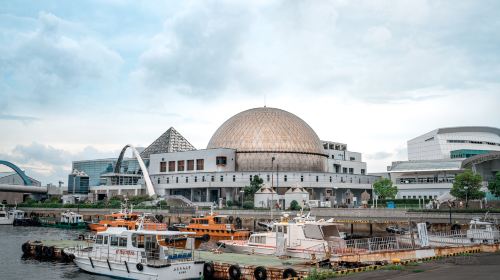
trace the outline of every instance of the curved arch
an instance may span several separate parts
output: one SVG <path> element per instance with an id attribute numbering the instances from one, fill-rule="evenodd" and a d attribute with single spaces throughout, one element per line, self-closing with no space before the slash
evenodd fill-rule
<path id="1" fill-rule="evenodd" d="M 151 196 L 156 195 L 156 193 L 149 175 L 149 173 L 145 164 L 139 153 L 133 145 L 129 144 L 127 144 L 121 151 L 114 170 L 115 173 L 120 173 L 121 164 L 125 153 L 128 148 L 131 148 L 135 157 L 137 160 L 142 171 L 142 172 L 145 182 L 148 194 Z"/>
<path id="2" fill-rule="evenodd" d="M 18 167 L 14 164 L 10 162 L 4 160 L 0 160 L 0 165 L 4 165 L 11 168 L 12 169 L 21 177 L 24 183 L 24 185 L 29 186 L 33 185 L 33 184 L 30 178 Z"/>

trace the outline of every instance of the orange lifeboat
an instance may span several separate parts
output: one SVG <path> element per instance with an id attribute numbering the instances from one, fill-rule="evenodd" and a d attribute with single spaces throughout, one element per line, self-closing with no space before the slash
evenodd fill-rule
<path id="1" fill-rule="evenodd" d="M 187 226 L 178 226 L 177 229 L 181 231 L 190 232 L 194 232 L 198 237 L 207 235 L 211 238 L 218 239 L 222 239 L 245 240 L 249 237 L 250 233 L 249 229 L 237 229 L 237 227 L 241 227 L 241 219 L 237 217 L 235 221 L 232 216 L 222 215 L 215 215 L 211 214 L 206 216 L 192 218 L 190 222 Z M 232 223 L 236 221 L 236 226 Z"/>

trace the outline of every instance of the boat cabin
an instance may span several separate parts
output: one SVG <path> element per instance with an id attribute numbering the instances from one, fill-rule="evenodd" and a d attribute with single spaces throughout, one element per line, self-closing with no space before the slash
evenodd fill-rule
<path id="1" fill-rule="evenodd" d="M 83 216 L 80 214 L 75 213 L 70 211 L 68 211 L 61 214 L 61 216 L 60 223 L 67 224 L 73 224 L 84 223 Z"/>

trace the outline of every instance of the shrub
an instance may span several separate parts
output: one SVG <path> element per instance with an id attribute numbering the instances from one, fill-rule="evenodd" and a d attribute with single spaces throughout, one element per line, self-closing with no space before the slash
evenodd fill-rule
<path id="1" fill-rule="evenodd" d="M 245 201 L 243 204 L 243 208 L 246 209 L 253 209 L 254 207 L 254 202 L 252 201 Z"/>
<path id="2" fill-rule="evenodd" d="M 292 200 L 290 204 L 290 210 L 295 211 L 297 211 L 301 209 L 301 207 L 297 201 L 296 200 Z"/>

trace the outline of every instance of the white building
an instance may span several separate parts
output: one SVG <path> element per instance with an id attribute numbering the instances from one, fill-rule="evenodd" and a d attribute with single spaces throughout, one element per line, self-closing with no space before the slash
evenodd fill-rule
<path id="1" fill-rule="evenodd" d="M 472 126 L 466 127 L 453 127 L 436 129 L 408 141 L 408 160 L 428 160 L 458 158 L 467 158 L 474 155 L 480 154 L 484 154 L 491 151 L 500 151 L 500 129 L 491 127 Z"/>
<path id="2" fill-rule="evenodd" d="M 403 161 L 393 162 L 388 169 L 388 173 L 394 185 L 398 186 L 399 191 L 397 197 L 400 198 L 434 198 L 449 192 L 453 185 L 455 176 L 463 171 L 462 162 L 467 158 L 477 155 L 487 154 L 492 152 L 500 150 L 500 129 L 491 127 L 473 126 L 475 127 L 461 127 L 439 128 L 408 141 L 408 157 L 409 161 Z"/>

